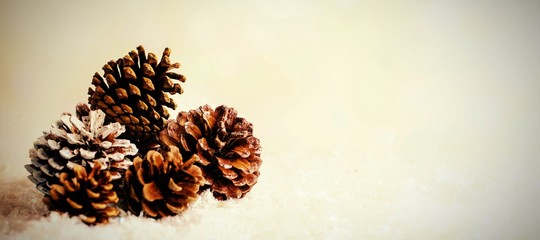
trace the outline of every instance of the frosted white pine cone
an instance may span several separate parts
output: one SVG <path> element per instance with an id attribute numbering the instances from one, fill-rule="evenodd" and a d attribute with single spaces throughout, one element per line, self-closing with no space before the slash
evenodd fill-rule
<path id="1" fill-rule="evenodd" d="M 102 170 L 110 170 L 113 180 L 120 179 L 127 168 L 132 164 L 130 159 L 126 156 L 132 156 L 136 154 L 138 150 L 136 146 L 128 140 L 124 139 L 117 139 L 117 137 L 125 131 L 125 127 L 116 122 L 104 125 L 105 117 L 105 113 L 100 110 L 91 111 L 87 104 L 79 103 L 76 107 L 76 117 L 69 113 L 63 113 L 60 118 L 52 123 L 51 129 L 47 131 L 34 142 L 34 146 L 29 151 L 29 156 L 31 160 L 31 164 L 25 165 L 26 170 L 31 174 L 27 177 L 36 185 L 37 189 L 46 194 L 49 194 L 50 185 L 58 183 L 61 172 L 72 171 L 74 164 L 78 164 L 89 170 L 93 168 L 95 162 L 99 162 Z"/>

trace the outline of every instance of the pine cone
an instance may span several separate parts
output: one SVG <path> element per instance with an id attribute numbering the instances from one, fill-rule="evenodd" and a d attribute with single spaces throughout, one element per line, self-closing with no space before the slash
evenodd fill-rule
<path id="1" fill-rule="evenodd" d="M 93 109 L 101 109 L 106 113 L 108 122 L 119 122 L 127 127 L 125 137 L 135 143 L 143 142 L 151 137 L 155 137 L 155 134 L 165 127 L 166 120 L 170 117 L 166 107 L 176 109 L 176 104 L 167 94 L 183 93 L 181 86 L 175 81 L 185 82 L 185 76 L 169 71 L 180 67 L 179 63 L 170 64 L 170 49 L 166 48 L 159 63 L 155 54 L 149 52 L 147 57 L 143 46 L 138 46 L 137 52 L 133 50 L 127 55 L 115 62 L 111 60 L 102 68 L 104 72 L 103 78 L 96 72 L 92 80 L 95 89 L 89 88 L 89 103 Z"/>
<path id="2" fill-rule="evenodd" d="M 85 168 L 80 165 L 72 163 L 68 165 L 73 170 L 69 172 L 61 172 L 59 179 L 59 184 L 52 184 L 50 192 L 50 196 L 45 196 L 43 200 L 49 209 L 63 213 L 67 213 L 71 216 L 77 216 L 85 223 L 89 225 L 103 224 L 109 222 L 109 218 L 119 215 L 120 211 L 114 204 L 119 200 L 111 182 L 112 178 L 110 172 L 106 170 L 102 170 L 100 163 L 98 161 L 94 166 L 88 175 Z"/>
<path id="3" fill-rule="evenodd" d="M 252 135 L 253 131 L 252 124 L 243 118 L 237 117 L 237 111 L 232 108 L 220 106 L 214 111 L 210 106 L 206 105 L 187 112 L 180 112 L 175 120 L 169 120 L 167 128 L 160 132 L 159 139 L 163 144 L 170 146 L 178 146 L 183 156 L 197 155 L 201 160 L 197 163 L 202 169 L 206 184 L 200 191 L 210 188 L 216 198 L 220 200 L 225 200 L 231 198 L 242 198 L 249 192 L 258 179 L 260 166 L 262 162 L 260 155 L 261 149 L 259 140 Z"/>
<path id="4" fill-rule="evenodd" d="M 204 182 L 200 168 L 193 164 L 199 159 L 195 156 L 184 162 L 178 148 L 173 146 L 167 151 L 162 150 L 159 152 L 154 150 L 150 150 L 143 159 L 139 157 L 135 158 L 133 164 L 126 173 L 126 183 L 127 201 L 129 209 L 132 213 L 139 215 L 142 210 L 146 216 L 157 218 L 176 215 L 187 209 L 188 205 L 198 197 L 198 192 L 199 188 Z"/>
<path id="5" fill-rule="evenodd" d="M 116 138 L 125 131 L 125 127 L 117 123 L 111 123 L 107 125 L 103 126 L 105 115 L 101 110 L 94 111 L 90 111 L 89 106 L 81 102 L 76 108 L 77 115 L 73 116 L 69 113 L 64 113 L 59 120 L 53 122 L 51 130 L 45 133 L 34 142 L 34 146 L 29 152 L 32 164 L 24 165 L 28 172 L 31 173 L 28 177 L 42 193 L 48 194 L 51 185 L 59 182 L 60 172 L 72 171 L 65 167 L 70 163 L 79 164 L 85 167 L 89 170 L 93 167 L 95 162 L 99 162 L 103 170 L 110 170 L 113 179 L 120 179 L 123 173 L 131 165 L 131 161 L 125 156 L 137 154 L 137 147 L 128 140 Z"/>

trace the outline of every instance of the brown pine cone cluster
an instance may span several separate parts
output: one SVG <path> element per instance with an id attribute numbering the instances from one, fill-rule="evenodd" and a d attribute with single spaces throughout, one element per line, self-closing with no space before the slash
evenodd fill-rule
<path id="1" fill-rule="evenodd" d="M 59 183 L 51 185 L 50 195 L 44 197 L 44 201 L 49 208 L 56 211 L 69 214 L 69 216 L 77 216 L 85 223 L 89 225 L 108 223 L 110 217 L 116 217 L 121 211 L 113 205 L 118 202 L 119 198 L 113 189 L 112 176 L 109 171 L 101 169 L 100 163 L 96 163 L 89 174 L 83 166 L 76 164 L 69 164 L 73 171 L 69 172 L 62 172 L 59 177 Z"/>
<path id="2" fill-rule="evenodd" d="M 138 215 L 142 212 L 149 217 L 158 218 L 175 215 L 187 209 L 188 205 L 198 197 L 199 188 L 204 182 L 201 170 L 194 163 L 198 161 L 197 155 L 193 155 L 190 159 L 184 161 L 177 147 L 171 146 L 170 149 L 157 151 L 151 150 L 145 155 L 144 159 L 139 157 L 135 158 L 133 164 L 126 173 L 126 187 L 128 207 L 131 212 Z"/>
<path id="3" fill-rule="evenodd" d="M 253 125 L 243 118 L 237 117 L 237 110 L 224 106 L 219 106 L 214 111 L 208 104 L 195 109 L 188 112 L 180 112 L 175 120 L 169 120 L 167 128 L 160 132 L 159 139 L 165 146 L 177 146 L 184 157 L 195 155 L 201 159 L 196 164 L 201 167 L 206 183 L 202 190 L 209 188 L 217 199 L 224 200 L 231 198 L 242 198 L 250 191 L 260 175 L 259 168 L 262 162 L 260 157 L 261 149 L 259 139 L 253 136 Z"/>
<path id="4" fill-rule="evenodd" d="M 170 119 L 167 108 L 176 109 L 176 104 L 169 95 L 183 92 L 179 82 L 185 82 L 185 76 L 170 71 L 179 68 L 179 63 L 171 64 L 169 48 L 165 49 L 160 61 L 154 53 L 146 53 L 143 47 L 139 47 L 116 61 L 110 61 L 103 66 L 104 75 L 95 73 L 89 90 L 88 104 L 77 104 L 75 115 L 64 113 L 59 120 L 53 122 L 51 129 L 38 138 L 30 152 L 31 163 L 24 166 L 30 174 L 28 177 L 44 195 L 43 200 L 51 210 L 79 217 L 85 224 L 94 225 L 109 222 L 110 218 L 118 216 L 121 210 L 157 219 L 182 213 L 197 199 L 199 194 L 208 188 L 218 200 L 244 197 L 258 181 L 261 151 L 260 142 L 253 134 L 253 125 L 243 118 L 237 116 L 237 110 L 222 105 L 214 109 L 207 105 L 185 112 L 180 112 L 175 119 Z"/>
<path id="5" fill-rule="evenodd" d="M 179 63 L 172 64 L 170 60 L 170 49 L 166 47 L 160 61 L 153 52 L 146 55 L 144 47 L 140 46 L 134 51 L 116 61 L 110 61 L 102 68 L 104 73 L 102 78 L 97 71 L 92 80 L 93 88 L 89 88 L 89 103 L 93 109 L 102 109 L 107 115 L 107 122 L 117 122 L 126 126 L 127 130 L 125 134 L 126 138 L 134 142 L 144 142 L 155 135 L 159 131 L 164 128 L 169 115 L 166 107 L 176 109 L 176 103 L 169 97 L 169 93 L 174 94 L 184 92 L 178 82 L 185 82 L 185 76 L 169 71 L 180 67 Z"/>
<path id="6" fill-rule="evenodd" d="M 59 120 L 53 122 L 50 131 L 46 132 L 34 142 L 34 146 L 29 152 L 31 163 L 24 166 L 30 174 L 28 177 L 36 186 L 39 190 L 45 194 L 49 194 L 50 185 L 57 183 L 61 173 L 67 171 L 72 171 L 67 168 L 67 164 L 78 164 L 89 169 L 93 167 L 95 162 L 99 162 L 102 168 L 110 171 L 113 179 L 120 179 L 124 171 L 132 164 L 128 157 L 136 154 L 138 150 L 136 146 L 125 139 L 120 139 L 117 137 L 125 131 L 125 127 L 117 123 L 111 123 L 104 125 L 105 114 L 101 110 L 91 111 L 86 104 L 81 103 L 76 106 L 76 117 L 69 113 L 64 113 Z"/>

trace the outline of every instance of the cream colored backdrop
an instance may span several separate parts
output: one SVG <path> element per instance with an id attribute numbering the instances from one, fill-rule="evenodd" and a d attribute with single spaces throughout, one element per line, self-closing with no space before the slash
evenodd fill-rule
<path id="1" fill-rule="evenodd" d="M 204 104 L 232 106 L 255 125 L 255 134 L 262 140 L 264 161 L 261 182 L 266 175 L 265 189 L 257 189 L 258 193 L 268 191 L 285 196 L 301 189 L 327 188 L 323 198 L 344 197 L 345 205 L 340 208 L 340 199 L 336 199 L 333 212 L 347 220 L 347 227 L 361 229 L 347 236 L 378 236 L 386 231 L 402 236 L 421 236 L 423 231 L 442 237 L 531 237 L 539 233 L 540 167 L 540 96 L 540 3 L 533 1 L 215 1 L 1 1 L 0 6 L 0 71 L 1 75 L 0 100 L 0 160 L 4 181 L 25 176 L 24 166 L 31 143 L 64 111 L 73 111 L 75 104 L 86 99 L 92 75 L 107 61 L 121 57 L 140 44 L 159 55 L 166 46 L 172 49 L 171 59 L 182 63 L 181 71 L 189 80 L 184 84 L 185 94 L 174 97 L 182 111 Z M 312 204 L 307 211 L 315 212 L 328 206 Z M 305 200 L 292 198 L 290 206 L 305 204 Z M 290 222 L 302 227 L 302 220 Z M 371 223 L 375 232 L 367 232 Z"/>

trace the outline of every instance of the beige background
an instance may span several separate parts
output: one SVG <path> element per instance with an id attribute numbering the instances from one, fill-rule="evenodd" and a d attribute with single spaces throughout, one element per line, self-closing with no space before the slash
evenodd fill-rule
<path id="1" fill-rule="evenodd" d="M 64 111 L 72 112 L 76 103 L 85 100 L 92 75 L 109 60 L 121 57 L 140 44 L 159 55 L 166 46 L 172 49 L 171 60 L 183 63 L 180 72 L 188 77 L 184 94 L 174 97 L 182 111 L 207 103 L 215 107 L 222 104 L 234 107 L 255 125 L 255 133 L 262 141 L 264 162 L 259 183 L 245 201 L 222 204 L 207 198 L 179 220 L 182 226 L 172 230 L 152 221 L 154 234 L 170 231 L 190 237 L 271 238 L 313 237 L 320 238 L 419 238 L 514 239 L 535 238 L 540 232 L 540 184 L 539 180 L 540 88 L 540 4 L 535 1 L 387 1 L 175 1 L 165 2 L 133 1 L 4 1 L 0 1 L 0 115 L 0 163 L 3 181 L 8 184 L 25 178 L 28 149 L 44 129 Z M 16 228 L 5 222 L 3 230 L 21 237 L 34 235 L 30 227 Z M 1 218 L 12 222 L 15 214 L 5 209 Z M 126 238 L 151 234 L 151 230 L 138 235 L 119 235 Z M 95 232 L 77 224 L 76 230 Z M 125 226 L 121 233 L 136 230 Z M 143 220 L 128 219 L 134 225 Z M 25 182 L 20 188 L 33 187 Z"/>

